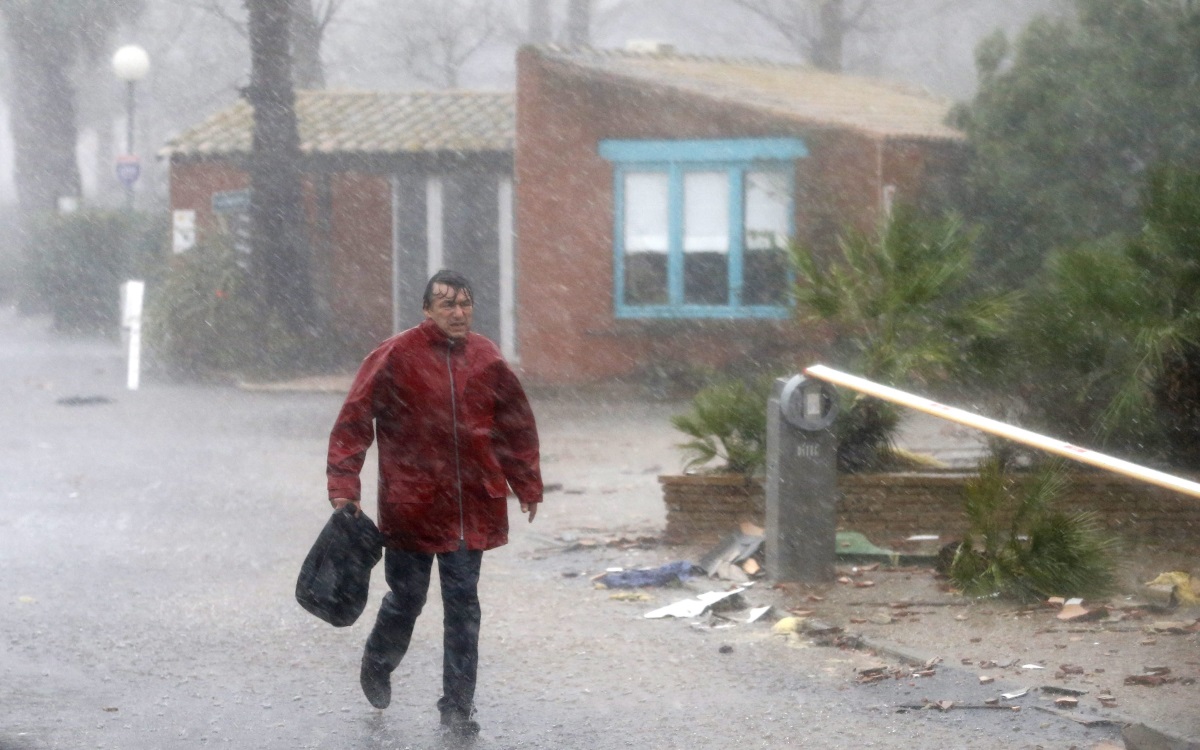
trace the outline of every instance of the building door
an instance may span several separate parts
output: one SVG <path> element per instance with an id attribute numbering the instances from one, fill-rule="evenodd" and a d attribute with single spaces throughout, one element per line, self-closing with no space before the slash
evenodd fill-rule
<path id="1" fill-rule="evenodd" d="M 510 360 L 514 358 L 512 191 L 511 178 L 506 175 L 482 174 L 466 170 L 436 175 L 396 175 L 393 179 L 393 316 L 395 331 L 414 326 L 422 320 L 421 299 L 428 277 L 443 267 L 457 270 L 471 281 L 475 296 L 474 330 L 496 342 Z"/>

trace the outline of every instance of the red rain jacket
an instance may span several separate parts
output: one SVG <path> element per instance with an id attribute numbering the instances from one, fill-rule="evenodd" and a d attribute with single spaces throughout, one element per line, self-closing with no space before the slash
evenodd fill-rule
<path id="1" fill-rule="evenodd" d="M 327 468 L 329 498 L 360 499 L 360 473 L 369 445 L 378 437 L 378 525 L 388 547 L 426 553 L 453 551 L 463 539 L 470 550 L 490 549 L 507 543 L 507 483 L 523 503 L 538 503 L 542 498 L 538 440 L 534 417 L 522 387 L 493 342 L 472 332 L 464 342 L 450 339 L 429 319 L 388 339 L 364 359 L 330 435 Z"/>

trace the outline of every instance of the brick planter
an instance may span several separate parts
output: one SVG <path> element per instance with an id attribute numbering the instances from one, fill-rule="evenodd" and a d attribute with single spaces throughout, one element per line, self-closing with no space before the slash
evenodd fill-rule
<path id="1" fill-rule="evenodd" d="M 963 507 L 964 485 L 972 474 L 944 472 L 839 475 L 838 527 L 863 533 L 876 543 L 885 547 L 914 534 L 936 534 L 947 540 L 960 538 L 967 528 Z M 1148 541 L 1177 551 L 1200 551 L 1200 500 L 1110 473 L 1079 472 L 1071 476 L 1060 506 L 1066 510 L 1094 510 L 1108 529 L 1132 541 Z M 667 543 L 712 544 L 746 520 L 761 526 L 765 517 L 765 495 L 762 480 L 722 475 L 690 475 L 686 476 L 660 476 L 668 516 L 664 538 Z"/>
<path id="2" fill-rule="evenodd" d="M 737 528 L 742 521 L 749 521 L 761 527 L 765 514 L 765 493 L 762 479 L 734 475 L 669 475 L 658 477 L 663 487 L 667 513 L 664 541 L 670 544 L 711 544 Z"/>

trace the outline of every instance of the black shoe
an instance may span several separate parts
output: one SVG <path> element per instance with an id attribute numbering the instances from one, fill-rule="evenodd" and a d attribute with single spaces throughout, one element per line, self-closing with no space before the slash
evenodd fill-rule
<path id="1" fill-rule="evenodd" d="M 360 674 L 360 683 L 364 694 L 373 707 L 380 709 L 387 708 L 390 703 L 391 696 L 390 671 L 384 666 L 364 655 L 361 663 Z"/>
<path id="2" fill-rule="evenodd" d="M 448 709 L 441 712 L 441 726 L 447 729 L 454 734 L 461 737 L 474 737 L 480 733 L 480 724 L 471 718 L 469 713 L 456 709 Z"/>

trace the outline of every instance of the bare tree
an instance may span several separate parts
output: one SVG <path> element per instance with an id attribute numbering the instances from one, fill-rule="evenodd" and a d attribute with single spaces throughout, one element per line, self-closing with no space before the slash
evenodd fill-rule
<path id="1" fill-rule="evenodd" d="M 528 7 L 528 29 L 527 38 L 530 43 L 537 44 L 543 44 L 549 42 L 552 37 L 553 20 L 551 13 L 551 5 L 550 0 L 529 0 Z"/>
<path id="2" fill-rule="evenodd" d="M 870 16 L 890 0 L 729 0 L 734 4 L 763 19 L 783 37 L 794 50 L 816 67 L 839 73 L 843 68 L 843 53 L 846 36 L 853 31 L 861 30 Z"/>
<path id="3" fill-rule="evenodd" d="M 496 0 L 460 0 L 456 2 L 441 0 L 407 0 L 392 11 L 383 24 L 397 48 L 397 55 L 401 64 L 415 78 L 438 88 L 453 88 L 458 86 L 462 68 L 482 47 L 509 30 L 509 9 Z"/>
<path id="4" fill-rule="evenodd" d="M 289 42 L 292 61 L 292 74 L 296 88 L 311 89 L 325 88 L 325 73 L 321 55 L 322 44 L 328 27 L 348 0 L 288 0 L 290 10 L 289 31 Z M 238 8 L 242 4 L 236 0 L 187 0 L 193 5 L 216 17 L 224 20 L 242 35 L 247 36 L 247 21 L 242 17 Z"/>
<path id="5" fill-rule="evenodd" d="M 846 59 L 847 43 L 852 35 L 867 36 L 884 44 L 903 30 L 913 28 L 950 14 L 968 13 L 972 8 L 988 5 L 979 0 L 812 0 L 726 0 L 762 20 L 782 38 L 795 53 L 816 67 L 839 73 L 849 65 Z M 1005 17 L 1027 17 L 1031 12 L 1044 10 L 1049 11 L 1069 4 L 1071 0 L 1008 0 L 996 15 L 997 23 Z"/>
<path id="6" fill-rule="evenodd" d="M 250 161 L 251 187 L 252 262 L 266 310 L 275 313 L 278 321 L 295 333 L 305 333 L 312 322 L 312 295 L 302 201 L 299 141 L 289 48 L 290 0 L 245 0 L 249 11 L 248 30 L 251 53 L 251 82 L 245 93 L 254 111 L 253 149 Z"/>
<path id="7" fill-rule="evenodd" d="M 290 38 L 293 61 L 293 77 L 296 87 L 304 89 L 320 89 L 325 87 L 325 75 L 321 55 L 322 44 L 326 30 L 346 0 L 292 0 Z"/>
<path id="8" fill-rule="evenodd" d="M 568 46 L 575 48 L 590 45 L 591 5 L 591 0 L 569 0 L 567 10 L 566 33 Z"/>
<path id="9" fill-rule="evenodd" d="M 61 0 L 52 3 L 39 0 L 0 0 L 0 17 L 4 20 L 14 96 L 9 97 L 11 123 L 15 145 L 16 184 L 19 203 L 25 215 L 55 211 L 59 196 L 80 196 L 81 183 L 76 154 L 78 136 L 76 91 L 72 73 L 81 60 L 97 61 L 107 50 L 108 37 L 120 21 L 132 18 L 142 9 L 139 0 Z"/>

